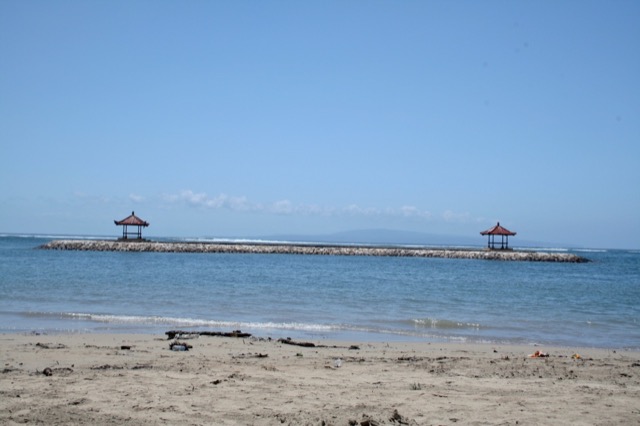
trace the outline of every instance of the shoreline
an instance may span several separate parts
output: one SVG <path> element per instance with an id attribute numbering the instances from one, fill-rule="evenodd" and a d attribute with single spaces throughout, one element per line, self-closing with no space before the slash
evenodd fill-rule
<path id="1" fill-rule="evenodd" d="M 534 351 L 538 348 L 554 349 L 560 351 L 570 350 L 582 352 L 615 353 L 634 353 L 640 358 L 640 347 L 632 346 L 591 346 L 584 344 L 576 344 L 538 341 L 520 342 L 504 340 L 500 341 L 449 338 L 445 336 L 437 336 L 425 337 L 394 334 L 379 335 L 377 338 L 360 333 L 344 333 L 344 335 L 326 335 L 319 333 L 311 335 L 304 333 L 289 333 L 284 330 L 280 333 L 262 333 L 247 329 L 238 330 L 232 327 L 213 329 L 207 329 L 200 327 L 185 327 L 181 328 L 159 327 L 154 330 L 124 329 L 91 330 L 83 329 L 73 330 L 69 329 L 63 330 L 0 330 L 0 336 L 45 337 L 72 337 L 77 336 L 85 338 L 92 336 L 135 336 L 162 339 L 167 341 L 179 339 L 186 334 L 190 338 L 212 337 L 229 338 L 235 337 L 261 341 L 273 341 L 290 340 L 296 342 L 313 342 L 317 347 L 360 345 L 379 345 L 456 346 L 526 348 L 530 351 Z M 169 337 L 176 334 L 177 338 Z"/>
<path id="2" fill-rule="evenodd" d="M 354 343 L 362 344 L 454 345 L 520 347 L 536 348 L 540 347 L 564 349 L 569 348 L 585 351 L 603 351 L 636 352 L 640 355 L 640 346 L 619 344 L 601 345 L 586 342 L 548 339 L 500 338 L 478 338 L 467 336 L 457 336 L 432 334 L 428 335 L 415 335 L 403 333 L 376 333 L 355 330 L 311 332 L 305 330 L 268 328 L 252 328 L 251 325 L 206 326 L 172 325 L 166 324 L 162 326 L 156 325 L 135 327 L 89 328 L 85 327 L 49 329 L 41 327 L 13 329 L 9 328 L 0 329 L 0 335 L 33 336 L 86 336 L 97 335 L 116 336 L 120 335 L 163 336 L 171 333 L 191 335 L 196 338 L 200 335 L 205 336 L 222 336 L 240 333 L 251 339 L 262 340 L 277 340 L 290 339 L 296 341 L 311 341 L 321 345 L 327 344 L 342 345 Z"/>
<path id="3" fill-rule="evenodd" d="M 534 251 L 510 250 L 427 248 L 396 246 L 349 245 L 276 243 L 192 242 L 173 242 L 102 240 L 54 240 L 37 248 L 49 250 L 97 251 L 140 252 L 185 253 L 233 253 L 256 254 L 289 254 L 312 255 L 355 256 L 420 257 L 425 258 L 444 258 L 513 261 L 580 263 L 590 262 L 586 258 L 570 253 L 554 253 Z"/>
<path id="4" fill-rule="evenodd" d="M 179 341 L 189 350 L 172 350 L 167 335 L 109 334 L 39 335 L 0 334 L 0 356 L 4 362 L 0 387 L 0 424 L 40 423 L 55 424 L 174 424 L 269 425 L 292 424 L 373 425 L 530 424 L 634 424 L 640 422 L 640 374 L 640 352 L 582 348 L 454 343 L 385 343 L 312 341 L 323 346 L 296 346 L 276 340 L 219 336 L 203 336 Z M 531 357 L 537 350 L 548 356 Z"/>

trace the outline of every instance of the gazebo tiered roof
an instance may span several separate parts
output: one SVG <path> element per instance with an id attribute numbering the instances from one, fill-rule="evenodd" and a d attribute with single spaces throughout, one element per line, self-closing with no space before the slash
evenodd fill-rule
<path id="1" fill-rule="evenodd" d="M 508 249 L 508 236 L 516 236 L 516 233 L 509 230 L 501 226 L 499 222 L 495 226 L 487 230 L 480 232 L 481 235 L 488 235 L 488 249 L 496 249 L 495 235 L 501 236 L 501 240 L 499 249 Z"/>
<path id="2" fill-rule="evenodd" d="M 136 216 L 134 211 L 131 215 L 119 221 L 114 221 L 115 224 L 119 226 L 123 226 L 123 231 L 122 240 L 128 240 L 130 235 L 134 235 L 135 239 L 142 240 L 142 227 L 146 227 L 149 226 L 149 223 Z M 128 229 L 129 226 L 133 226 L 137 227 L 137 232 L 129 232 Z"/>

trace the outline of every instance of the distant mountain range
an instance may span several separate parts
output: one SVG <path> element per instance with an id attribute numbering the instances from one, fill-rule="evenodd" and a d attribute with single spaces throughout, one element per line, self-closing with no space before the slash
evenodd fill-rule
<path id="1" fill-rule="evenodd" d="M 357 244 L 423 245 L 430 246 L 462 246 L 481 247 L 486 244 L 486 238 L 479 235 L 476 237 L 436 234 L 411 231 L 405 231 L 382 229 L 364 229 L 327 234 L 315 235 L 287 234 L 282 234 L 263 236 L 259 238 L 269 240 L 300 242 L 316 242 L 320 243 Z M 545 244 L 539 242 L 519 240 L 509 240 L 510 246 L 520 246 L 537 247 Z"/>

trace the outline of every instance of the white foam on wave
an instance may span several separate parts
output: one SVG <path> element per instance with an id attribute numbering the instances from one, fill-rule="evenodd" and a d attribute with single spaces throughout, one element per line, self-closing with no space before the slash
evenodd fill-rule
<path id="1" fill-rule="evenodd" d="M 409 339 L 466 342 L 470 337 L 446 333 L 441 335 L 442 330 L 457 328 L 476 329 L 480 325 L 459 323 L 444 321 L 433 321 L 438 323 L 437 327 L 416 326 L 413 330 L 381 327 L 375 327 L 340 324 L 319 324 L 296 322 L 272 322 L 228 321 L 160 316 L 114 315 L 71 312 L 58 313 L 54 312 L 27 312 L 21 314 L 35 318 L 43 318 L 49 325 L 58 324 L 50 330 L 69 332 L 90 332 L 98 330 L 138 329 L 166 327 L 189 329 L 210 329 L 256 331 L 286 331 L 304 336 L 332 335 L 337 336 L 343 335 L 348 337 L 359 336 L 365 340 L 386 341 L 390 339 Z M 77 322 L 77 325 L 69 326 L 50 321 L 56 319 Z M 95 328 L 92 324 L 104 324 L 104 328 Z"/>
<path id="2" fill-rule="evenodd" d="M 342 246 L 346 247 L 371 246 L 394 246 L 387 244 L 353 243 L 321 241 L 299 241 L 270 239 L 250 238 L 242 238 L 202 237 L 185 237 L 183 238 L 170 238 L 171 241 L 201 243 L 215 243 L 238 244 L 253 244 L 276 245 L 314 246 Z"/>
<path id="3" fill-rule="evenodd" d="M 413 319 L 412 321 L 416 328 L 420 328 L 443 329 L 474 329 L 478 330 L 484 327 L 478 323 L 471 323 L 431 318 L 422 318 L 420 319 Z"/>
<path id="4" fill-rule="evenodd" d="M 113 315 L 103 314 L 76 313 L 62 313 L 58 316 L 65 318 L 80 320 L 114 324 L 147 325 L 161 325 L 187 327 L 211 327 L 234 328 L 271 329 L 313 331 L 330 331 L 340 329 L 340 326 L 332 325 L 315 324 L 292 322 L 257 322 L 227 321 L 178 317 L 148 316 Z M 51 313 L 43 313 L 43 315 L 58 315 Z"/>
<path id="5" fill-rule="evenodd" d="M 231 321 L 162 316 L 144 316 L 99 314 L 68 312 L 64 313 L 42 312 L 31 312 L 26 315 L 37 317 L 50 317 L 72 320 L 102 323 L 116 325 L 116 324 L 134 326 L 165 326 L 191 328 L 202 328 L 207 327 L 211 328 L 265 330 L 282 330 L 323 333 L 336 332 L 347 332 L 402 335 L 407 336 L 425 336 L 423 332 L 415 333 L 417 331 L 366 327 L 342 324 L 321 324 L 297 322 L 264 322 L 242 321 Z M 474 325 L 466 324 L 463 328 L 474 328 Z M 456 327 L 445 327 L 435 327 L 436 328 L 457 328 Z"/>
<path id="6" fill-rule="evenodd" d="M 575 252 L 596 253 L 605 253 L 610 250 L 604 249 L 582 248 L 574 248 L 552 247 L 529 247 L 527 248 L 515 248 L 515 250 L 533 251 L 540 252 Z"/>
<path id="7" fill-rule="evenodd" d="M 0 236 L 2 238 L 14 238 L 37 239 L 50 239 L 55 240 L 59 239 L 72 240 L 94 240 L 98 239 L 103 240 L 116 240 L 118 237 L 110 236 L 86 235 L 62 234 L 26 234 L 18 233 L 14 234 L 10 233 L 2 233 Z"/>

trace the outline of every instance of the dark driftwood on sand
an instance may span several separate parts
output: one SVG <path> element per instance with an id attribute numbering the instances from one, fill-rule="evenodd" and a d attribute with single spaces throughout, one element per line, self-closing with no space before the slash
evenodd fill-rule
<path id="1" fill-rule="evenodd" d="M 301 342 L 293 340 L 290 338 L 280 338 L 277 342 L 289 345 L 304 347 L 317 348 L 343 348 L 351 350 L 358 350 L 361 348 L 357 345 L 343 346 L 338 346 L 334 345 L 330 346 L 324 345 L 319 345 L 309 342 Z"/>
<path id="2" fill-rule="evenodd" d="M 277 341 L 280 343 L 297 346 L 306 347 L 315 347 L 317 346 L 313 343 L 309 342 L 299 342 L 289 339 L 291 338 L 283 339 L 282 338 Z"/>
<path id="3" fill-rule="evenodd" d="M 243 338 L 251 337 L 251 333 L 244 333 L 239 330 L 228 332 L 204 331 L 188 331 L 175 330 L 164 332 L 168 337 L 167 341 L 175 338 L 175 336 L 191 335 L 212 336 L 226 337 Z"/>

